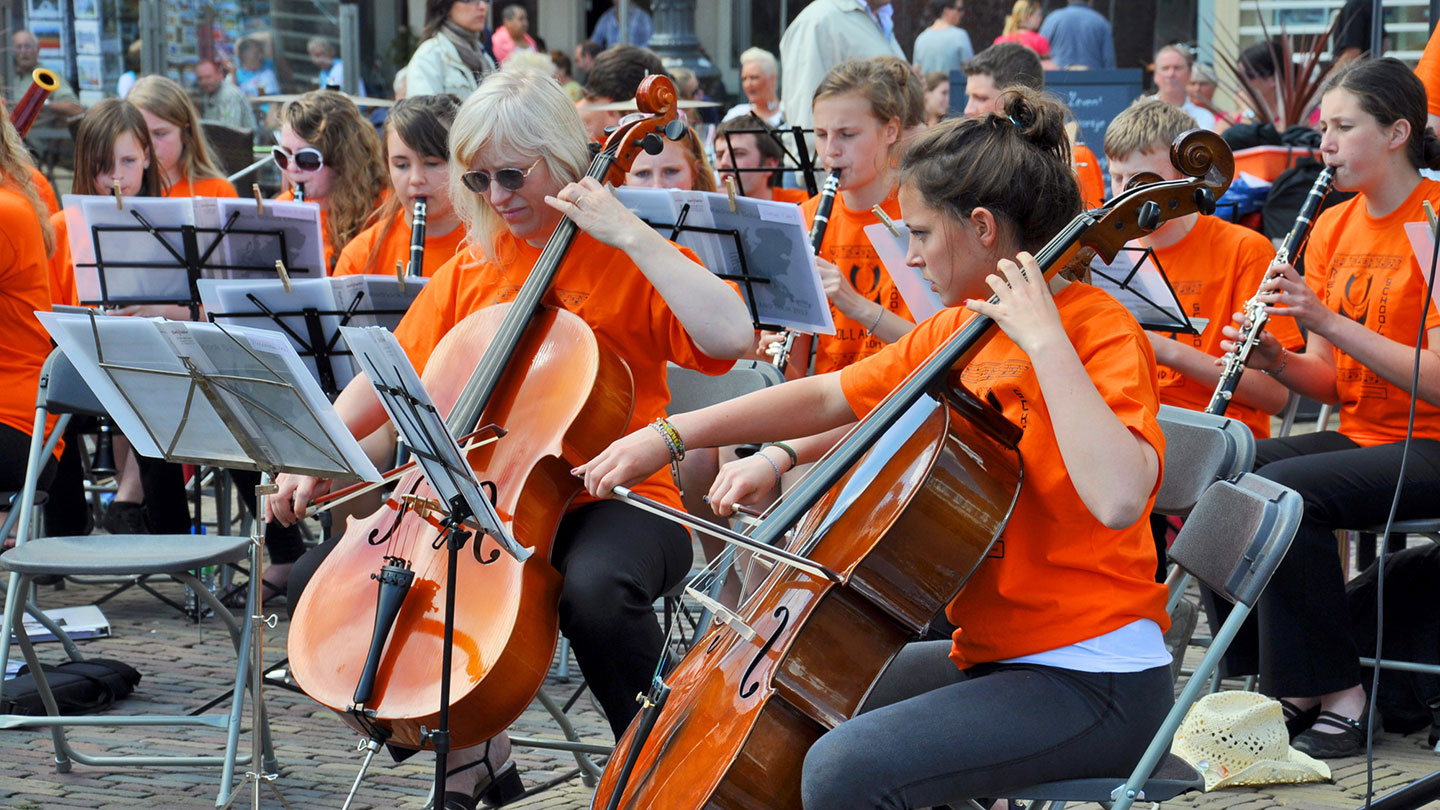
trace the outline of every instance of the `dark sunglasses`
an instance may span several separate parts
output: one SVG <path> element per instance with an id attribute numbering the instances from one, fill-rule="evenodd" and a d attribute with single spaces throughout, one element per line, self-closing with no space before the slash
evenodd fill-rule
<path id="1" fill-rule="evenodd" d="M 287 170 L 292 159 L 297 170 L 311 172 L 319 171 L 324 165 L 323 155 L 319 150 L 312 147 L 306 147 L 294 153 L 278 145 L 272 148 L 271 156 L 276 165 L 282 170 Z"/>
<path id="2" fill-rule="evenodd" d="M 496 183 L 501 187 L 509 191 L 517 191 L 522 188 L 527 177 L 538 165 L 541 159 L 537 158 L 529 168 L 522 170 L 518 168 L 505 168 L 496 170 L 493 176 Z M 475 194 L 484 195 L 489 193 L 492 177 L 490 172 L 483 170 L 472 170 L 464 173 L 461 178 L 464 185 Z"/>

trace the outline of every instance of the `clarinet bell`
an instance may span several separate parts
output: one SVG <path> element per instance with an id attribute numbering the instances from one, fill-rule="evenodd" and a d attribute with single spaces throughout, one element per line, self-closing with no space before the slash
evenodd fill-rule
<path id="1" fill-rule="evenodd" d="M 100 417 L 97 430 L 96 447 L 90 466 L 91 473 L 97 476 L 104 477 L 117 475 L 113 444 L 113 425 L 107 417 Z"/>

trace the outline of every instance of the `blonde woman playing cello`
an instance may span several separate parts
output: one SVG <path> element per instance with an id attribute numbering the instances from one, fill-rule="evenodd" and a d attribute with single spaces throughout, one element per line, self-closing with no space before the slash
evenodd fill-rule
<path id="1" fill-rule="evenodd" d="M 733 289 L 627 211 L 598 181 L 582 178 L 590 161 L 587 140 L 577 112 L 557 82 L 537 72 L 507 71 L 489 76 L 461 107 L 451 131 L 451 194 L 469 233 L 469 248 L 439 270 L 412 306 L 396 333 L 416 367 L 423 370 L 432 350 L 449 329 L 471 312 L 512 299 L 562 218 L 569 217 L 580 230 L 545 300 L 549 306 L 570 310 L 588 323 L 601 343 L 625 359 L 633 379 L 635 404 L 629 430 L 641 429 L 664 414 L 666 361 L 714 374 L 722 373 L 751 349 L 753 337 L 745 305 Z M 652 601 L 689 572 L 690 538 L 683 528 L 624 506 L 583 496 L 571 503 L 556 537 L 550 562 L 562 575 L 559 622 L 617 737 L 639 708 L 633 697 L 648 685 L 663 644 Z M 340 395 L 335 408 L 356 436 L 366 436 L 385 422 L 385 414 L 368 381 L 357 379 Z M 275 518 L 287 523 L 303 516 L 310 498 L 329 489 L 329 481 L 282 475 L 279 494 L 270 500 Z M 447 788 L 446 807 L 466 809 L 490 786 L 485 771 L 500 764 L 494 755 L 486 766 L 458 773 Z M 682 504 L 668 472 L 658 472 L 636 488 L 678 509 Z M 481 746 L 455 752 L 452 763 L 485 762 Z"/>

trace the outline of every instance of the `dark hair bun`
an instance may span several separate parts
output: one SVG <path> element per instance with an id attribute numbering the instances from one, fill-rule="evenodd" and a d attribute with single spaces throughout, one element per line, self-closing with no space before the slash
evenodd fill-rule
<path id="1" fill-rule="evenodd" d="M 1004 114 L 1012 125 L 1017 127 L 1022 138 L 1039 148 L 1054 155 L 1066 163 L 1070 163 L 1070 142 L 1065 130 L 1066 109 L 1056 101 L 1035 90 L 1021 87 L 1012 87 L 1002 93 L 999 100 Z"/>

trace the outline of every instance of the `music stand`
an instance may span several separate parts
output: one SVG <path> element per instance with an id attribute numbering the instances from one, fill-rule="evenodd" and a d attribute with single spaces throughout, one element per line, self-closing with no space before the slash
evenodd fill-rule
<path id="1" fill-rule="evenodd" d="M 1114 262 L 1107 264 L 1097 255 L 1090 264 L 1093 284 L 1109 293 L 1130 311 L 1144 329 L 1159 332 L 1199 335 L 1208 322 L 1205 318 L 1192 318 L 1187 315 L 1153 249 L 1133 243 L 1120 249 Z"/>
<path id="2" fill-rule="evenodd" d="M 405 440 L 440 502 L 432 507 L 447 513 L 441 524 L 447 547 L 447 588 L 445 600 L 438 727 L 427 735 L 436 752 L 435 795 L 437 806 L 444 801 L 449 748 L 449 713 L 455 601 L 459 553 L 473 530 L 492 536 L 503 550 L 522 563 L 534 550 L 520 545 L 505 527 L 464 458 L 464 454 L 449 430 L 393 333 L 381 327 L 342 327 L 341 331 L 362 371 L 366 374 L 401 437 Z M 381 583 L 380 605 L 393 604 L 388 620 L 392 624 L 414 575 L 409 570 L 388 564 L 376 578 Z M 356 691 L 356 711 L 368 699 L 382 646 L 391 629 L 378 609 L 370 656 Z"/>
<path id="3" fill-rule="evenodd" d="M 282 472 L 324 476 L 354 476 L 377 482 L 381 478 L 286 341 L 266 331 L 199 323 L 58 313 L 36 314 L 138 452 L 167 460 L 257 470 L 264 474 L 256 489 L 257 512 L 263 514 L 267 496 L 276 491 L 274 477 Z M 263 521 L 252 522 L 247 619 L 241 639 L 243 659 L 236 675 L 237 700 L 247 678 L 251 687 L 253 760 L 243 779 L 252 783 L 252 806 L 259 808 L 261 784 L 268 784 L 284 806 L 290 807 L 274 783 L 279 774 L 265 773 L 261 757 L 263 720 L 263 628 L 271 619 L 261 615 L 260 571 Z M 223 808 L 228 808 L 244 788 L 229 790 L 232 773 L 222 773 Z"/>
<path id="4" fill-rule="evenodd" d="M 797 125 L 787 128 L 774 128 L 762 123 L 757 127 L 728 129 L 723 134 L 729 154 L 734 154 L 734 147 L 730 136 L 750 134 L 758 138 L 768 138 L 778 145 L 783 153 L 781 165 L 777 167 L 717 168 L 719 175 L 747 173 L 790 173 L 799 172 L 811 197 L 818 193 L 819 187 L 816 180 L 814 159 L 808 146 L 807 135 L 814 131 Z M 798 148 L 792 151 L 785 137 L 787 133 Z"/>
<path id="5" fill-rule="evenodd" d="M 348 358 L 352 352 L 340 345 L 340 327 L 356 325 L 386 325 L 393 329 L 424 285 L 424 278 L 402 277 L 397 294 L 395 277 L 371 276 L 346 276 L 335 278 L 297 280 L 287 285 L 278 280 L 242 281 L 203 279 L 198 286 L 208 319 L 215 323 L 245 325 L 285 334 L 314 374 L 321 388 L 333 400 L 354 375 L 354 369 L 348 360 L 337 362 L 335 358 Z M 386 290 L 384 304 L 375 293 Z"/>

